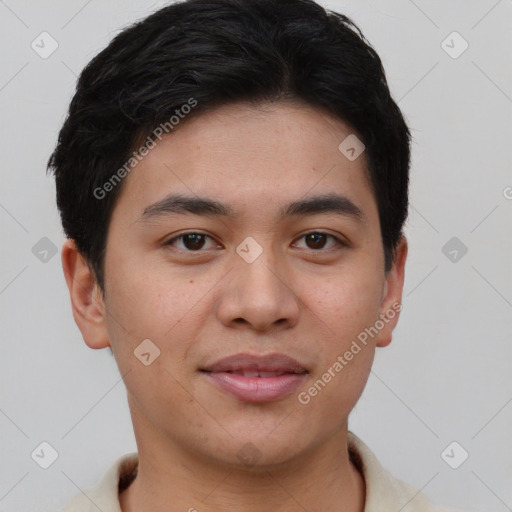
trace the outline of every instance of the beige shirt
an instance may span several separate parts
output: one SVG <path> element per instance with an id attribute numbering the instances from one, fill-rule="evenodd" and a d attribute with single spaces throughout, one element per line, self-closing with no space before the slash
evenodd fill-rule
<path id="1" fill-rule="evenodd" d="M 436 507 L 429 502 L 423 494 L 407 484 L 395 478 L 381 466 L 373 453 L 355 434 L 348 432 L 348 445 L 351 459 L 364 477 L 366 488 L 366 498 L 364 512 L 456 512 L 452 509 Z M 77 494 L 67 505 L 62 512 L 96 512 L 100 510 L 104 512 L 122 512 L 119 503 L 119 491 L 129 486 L 136 475 L 138 460 L 137 451 L 118 458 L 94 488 L 83 493 Z"/>

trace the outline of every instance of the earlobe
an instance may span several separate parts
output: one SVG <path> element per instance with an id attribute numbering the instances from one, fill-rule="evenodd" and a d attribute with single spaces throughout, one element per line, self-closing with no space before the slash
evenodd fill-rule
<path id="1" fill-rule="evenodd" d="M 105 306 L 100 290 L 93 273 L 76 247 L 74 240 L 68 238 L 63 245 L 61 253 L 61 259 L 66 283 L 69 291 L 73 315 L 76 323 L 82 334 L 84 341 L 90 348 L 98 349 L 110 346 L 106 324 L 106 317 Z"/>

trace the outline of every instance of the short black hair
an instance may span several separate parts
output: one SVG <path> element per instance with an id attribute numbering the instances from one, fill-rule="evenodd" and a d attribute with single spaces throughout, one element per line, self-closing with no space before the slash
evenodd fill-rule
<path id="1" fill-rule="evenodd" d="M 154 129 L 178 115 L 184 105 L 194 105 L 186 116 L 180 116 L 183 122 L 222 105 L 242 101 L 253 103 L 298 101 L 324 111 L 349 124 L 365 146 L 366 168 L 378 208 L 385 259 L 385 273 L 390 270 L 408 211 L 408 195 L 411 136 L 400 109 L 391 97 L 381 59 L 352 20 L 346 16 L 323 8 L 312 0 L 185 0 L 168 5 L 120 32 L 82 71 L 55 149 L 48 161 L 47 171 L 52 170 L 56 179 L 57 204 L 66 236 L 73 239 L 104 294 L 104 255 L 111 214 L 122 189 L 122 178 L 128 171 L 127 162 L 134 159 L 143 140 L 154 141 Z M 116 172 L 119 183 L 113 182 Z"/>

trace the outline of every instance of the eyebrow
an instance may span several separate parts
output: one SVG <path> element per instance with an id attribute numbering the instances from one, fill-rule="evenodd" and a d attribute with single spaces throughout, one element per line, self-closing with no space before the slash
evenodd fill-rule
<path id="1" fill-rule="evenodd" d="M 237 213 L 230 206 L 207 197 L 187 196 L 179 194 L 172 194 L 146 207 L 138 221 L 143 222 L 170 214 L 181 214 L 190 213 L 195 215 L 234 218 Z M 351 218 L 359 222 L 364 222 L 366 218 L 361 208 L 345 196 L 333 193 L 297 200 L 287 205 L 279 211 L 278 216 L 281 220 L 292 216 L 301 215 L 305 216 L 326 213 L 333 213 Z"/>

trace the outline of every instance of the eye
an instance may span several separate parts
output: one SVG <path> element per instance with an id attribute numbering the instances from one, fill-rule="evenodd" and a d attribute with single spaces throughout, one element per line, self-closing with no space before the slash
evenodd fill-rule
<path id="1" fill-rule="evenodd" d="M 183 233 L 165 242 L 164 246 L 170 246 L 175 247 L 175 241 L 182 241 L 182 246 L 177 249 L 193 252 L 198 251 L 205 248 L 205 240 L 207 239 L 214 240 L 210 237 L 202 233 L 194 232 L 187 233 Z"/>
<path id="2" fill-rule="evenodd" d="M 311 232 L 301 236 L 299 239 L 305 238 L 306 242 L 308 245 L 307 249 L 320 250 L 325 250 L 330 249 L 337 246 L 348 246 L 340 239 L 331 234 L 315 231 L 316 232 Z M 331 239 L 334 243 L 329 247 L 325 248 L 325 243 L 327 239 Z"/>
<path id="3" fill-rule="evenodd" d="M 215 247 L 215 242 L 212 237 L 202 233 L 196 232 L 183 233 L 168 240 L 164 245 L 188 252 L 197 252 L 209 248 L 205 246 L 207 238 L 214 242 L 213 247 Z M 326 233 L 315 231 L 301 235 L 298 240 L 305 239 L 307 246 L 304 248 L 319 251 L 325 251 L 337 247 L 343 247 L 348 245 L 337 237 L 333 235 Z M 331 240 L 330 246 L 326 247 L 326 240 Z M 178 247 L 176 242 L 180 242 Z"/>

